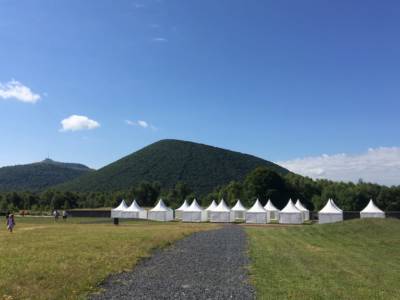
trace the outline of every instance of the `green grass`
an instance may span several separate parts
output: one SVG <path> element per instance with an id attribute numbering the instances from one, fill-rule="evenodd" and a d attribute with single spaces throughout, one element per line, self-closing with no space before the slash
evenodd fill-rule
<path id="1" fill-rule="evenodd" d="M 20 217 L 16 219 L 17 225 L 13 234 L 7 233 L 4 226 L 0 231 L 0 299 L 82 299 L 89 293 L 97 290 L 97 284 L 106 278 L 109 274 L 131 269 L 139 259 L 148 256 L 153 249 L 165 246 L 177 239 L 196 231 L 214 228 L 212 224 L 159 223 L 144 221 L 131 221 L 123 222 L 118 226 L 111 225 L 111 219 L 77 218 L 70 218 L 65 224 L 61 219 L 56 223 L 53 218 L 39 217 Z M 3 217 L 0 222 L 5 222 Z"/>
<path id="2" fill-rule="evenodd" d="M 395 219 L 377 220 L 364 220 L 347 221 L 342 223 L 321 225 L 290 227 L 250 227 L 246 228 L 250 238 L 251 277 L 257 291 L 258 299 L 400 299 L 400 221 Z"/>

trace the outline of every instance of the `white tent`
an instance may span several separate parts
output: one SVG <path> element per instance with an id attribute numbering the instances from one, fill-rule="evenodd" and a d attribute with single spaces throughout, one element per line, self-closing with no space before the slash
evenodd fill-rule
<path id="1" fill-rule="evenodd" d="M 214 199 L 209 206 L 205 209 L 207 217 L 207 220 L 210 220 L 211 214 L 211 210 L 212 212 L 215 208 L 216 210 L 217 205 Z"/>
<path id="2" fill-rule="evenodd" d="M 290 198 L 286 206 L 280 211 L 279 218 L 279 223 L 284 224 L 302 224 L 304 221 L 304 216 L 302 212 L 294 205 L 291 199 Z"/>
<path id="3" fill-rule="evenodd" d="M 182 212 L 182 221 L 185 222 L 206 222 L 207 220 L 207 214 L 205 210 L 199 206 L 199 205 L 196 200 L 197 199 L 194 199 L 191 205 L 186 209 Z"/>
<path id="4" fill-rule="evenodd" d="M 306 221 L 310 220 L 310 213 L 308 209 L 306 209 L 300 201 L 298 198 L 297 201 L 295 205 L 297 209 L 298 209 L 302 212 L 304 217 L 304 221 Z"/>
<path id="5" fill-rule="evenodd" d="M 257 199 L 254 204 L 246 213 L 246 223 L 252 223 L 261 224 L 265 224 L 267 221 L 267 212 L 261 204 L 258 199 Z"/>
<path id="6" fill-rule="evenodd" d="M 165 205 L 162 199 L 160 199 L 156 206 L 148 211 L 148 220 L 165 221 L 169 221 L 173 220 L 173 210 Z"/>
<path id="7" fill-rule="evenodd" d="M 267 221 L 268 223 L 272 221 L 278 221 L 279 219 L 279 211 L 273 204 L 269 198 L 264 208 L 267 212 Z"/>
<path id="8" fill-rule="evenodd" d="M 327 203 L 326 204 L 318 213 L 319 224 L 332 223 L 339 222 L 343 221 L 343 211 L 339 208 L 337 206 L 332 199 L 328 199 Z"/>
<path id="9" fill-rule="evenodd" d="M 246 209 L 242 204 L 240 200 L 237 200 L 236 204 L 231 209 L 234 214 L 234 219 L 237 220 L 244 220 L 245 218 Z"/>
<path id="10" fill-rule="evenodd" d="M 135 199 L 130 206 L 124 210 L 121 214 L 121 218 L 140 219 L 147 219 L 147 211 L 139 206 L 136 201 Z"/>
<path id="11" fill-rule="evenodd" d="M 221 201 L 215 209 L 211 210 L 210 211 L 210 221 L 213 222 L 233 222 L 234 220 L 234 215 L 230 208 L 226 205 L 225 201 L 222 199 Z"/>
<path id="12" fill-rule="evenodd" d="M 187 200 L 184 200 L 183 204 L 178 208 L 175 211 L 175 219 L 180 220 L 182 220 L 182 215 L 183 211 L 189 207 L 188 202 L 187 204 Z"/>
<path id="13" fill-rule="evenodd" d="M 368 204 L 360 213 L 360 218 L 385 218 L 385 212 L 378 208 L 375 204 L 371 198 Z"/>
<path id="14" fill-rule="evenodd" d="M 119 206 L 113 209 L 111 209 L 111 218 L 121 218 L 122 216 L 122 212 L 126 210 L 128 207 L 125 201 L 126 200 L 122 200 Z"/>

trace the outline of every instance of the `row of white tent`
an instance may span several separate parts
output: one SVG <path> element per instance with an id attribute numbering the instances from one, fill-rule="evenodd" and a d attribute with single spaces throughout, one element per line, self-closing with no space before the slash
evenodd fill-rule
<path id="1" fill-rule="evenodd" d="M 250 209 L 246 209 L 242 204 L 240 200 L 230 209 L 222 198 L 218 206 L 214 200 L 205 210 L 200 206 L 195 198 L 190 206 L 186 200 L 175 212 L 175 219 L 185 222 L 207 222 L 226 223 L 238 221 L 244 221 L 247 223 L 262 224 L 274 222 L 278 222 L 282 224 L 301 224 L 310 219 L 310 213 L 299 200 L 295 203 L 290 199 L 285 207 L 281 210 L 277 209 L 269 199 L 265 206 L 262 206 L 258 198 Z M 170 221 L 174 219 L 174 211 L 166 206 L 161 198 L 156 206 L 148 211 L 140 207 L 134 199 L 133 203 L 128 207 L 123 199 L 121 203 L 117 208 L 111 210 L 111 218 L 145 219 L 161 221 Z M 343 220 L 343 212 L 335 203 L 332 199 L 328 199 L 327 203 L 318 213 L 319 224 L 339 222 Z M 360 213 L 360 218 L 385 218 L 385 213 L 377 207 L 371 199 L 368 204 Z"/>
<path id="2" fill-rule="evenodd" d="M 320 224 L 329 223 L 333 223 L 343 221 L 343 212 L 335 203 L 332 199 L 329 199 L 326 205 L 319 211 L 318 215 L 318 219 Z M 385 212 L 378 208 L 375 204 L 371 198 L 369 202 L 364 209 L 360 211 L 360 218 L 385 218 Z"/>
<path id="3" fill-rule="evenodd" d="M 174 211 L 170 208 L 165 205 L 162 199 L 160 199 L 156 206 L 148 211 L 138 205 L 135 199 L 129 207 L 128 207 L 124 199 L 117 208 L 111 210 L 111 218 L 141 219 L 145 219 L 161 221 L 170 221 L 174 219 Z"/>

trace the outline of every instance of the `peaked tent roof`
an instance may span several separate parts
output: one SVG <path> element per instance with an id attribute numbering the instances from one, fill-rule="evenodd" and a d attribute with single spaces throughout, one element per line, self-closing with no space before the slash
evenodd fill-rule
<path id="1" fill-rule="evenodd" d="M 326 204 L 319 212 L 319 213 L 332 214 L 342 213 L 343 211 L 338 207 L 337 206 L 332 199 L 328 199 L 327 203 Z"/>
<path id="2" fill-rule="evenodd" d="M 128 207 L 125 201 L 126 200 L 122 200 L 118 207 L 117 207 L 114 209 L 111 210 L 118 211 L 123 211 L 127 209 Z"/>
<path id="3" fill-rule="evenodd" d="M 287 204 L 281 211 L 281 213 L 300 213 L 301 211 L 297 208 L 296 207 L 293 202 L 290 198 Z"/>
<path id="4" fill-rule="evenodd" d="M 295 207 L 299 209 L 301 211 L 306 211 L 307 213 L 308 209 L 305 208 L 299 199 L 297 199 L 297 203 L 296 201 Z"/>
<path id="5" fill-rule="evenodd" d="M 192 203 L 185 211 L 190 212 L 199 212 L 203 211 L 203 207 L 202 209 L 199 204 L 198 204 L 196 199 L 194 199 Z"/>
<path id="6" fill-rule="evenodd" d="M 187 209 L 188 207 L 189 209 L 189 206 L 187 200 L 184 200 L 183 204 L 178 208 L 177 207 L 176 211 L 183 211 Z"/>
<path id="7" fill-rule="evenodd" d="M 138 212 L 144 210 L 144 209 L 139 206 L 136 201 L 135 199 L 132 203 L 125 211 L 136 211 Z"/>
<path id="8" fill-rule="evenodd" d="M 216 212 L 231 212 L 231 209 L 228 207 L 223 199 L 221 199 L 220 203 L 218 205 L 213 211 Z"/>
<path id="9" fill-rule="evenodd" d="M 162 199 L 160 199 L 156 206 L 149 211 L 158 211 L 162 212 L 164 211 L 166 212 L 172 210 L 166 206 Z"/>
<path id="10" fill-rule="evenodd" d="M 333 200 L 332 198 L 331 201 L 334 207 L 341 211 L 342 211 Z"/>
<path id="11" fill-rule="evenodd" d="M 247 212 L 250 213 L 266 213 L 266 211 L 259 201 L 258 199 L 257 199 L 254 204 Z"/>
<path id="12" fill-rule="evenodd" d="M 279 211 L 273 204 L 271 200 L 269 198 L 265 206 L 264 207 L 265 210 L 268 211 Z"/>
<path id="13" fill-rule="evenodd" d="M 209 211 L 214 210 L 217 206 L 216 202 L 214 201 L 216 200 L 213 200 L 210 205 L 206 208 L 206 211 Z"/>
<path id="14" fill-rule="evenodd" d="M 361 212 L 362 213 L 384 213 L 384 211 L 383 211 L 376 206 L 372 199 L 371 198 L 368 204 Z"/>
<path id="15" fill-rule="evenodd" d="M 234 211 L 246 211 L 246 209 L 242 204 L 239 198 L 236 203 L 232 208 L 231 210 Z"/>

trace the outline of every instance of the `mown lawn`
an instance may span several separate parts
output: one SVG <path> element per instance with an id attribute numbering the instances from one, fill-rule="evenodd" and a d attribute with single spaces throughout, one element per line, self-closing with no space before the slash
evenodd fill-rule
<path id="1" fill-rule="evenodd" d="M 157 223 L 144 221 L 136 222 L 124 222 L 119 226 L 112 225 L 110 219 L 72 218 L 65 223 L 61 220 L 56 224 L 52 218 L 40 218 L 28 217 L 16 219 L 17 225 L 13 234 L 6 232 L 5 225 L 5 220 L 3 216 L 0 220 L 4 226 L 0 227 L 0 299 L 72 299 L 83 298 L 89 293 L 97 290 L 97 284 L 112 273 L 130 270 L 140 258 L 148 256 L 153 249 L 165 246 L 176 240 L 196 231 L 214 228 L 212 224 Z"/>
<path id="2" fill-rule="evenodd" d="M 338 224 L 286 227 L 246 227 L 250 239 L 251 277 L 257 291 L 258 299 L 400 299 L 400 220 L 391 219 L 381 220 L 364 220 L 347 221 Z"/>

